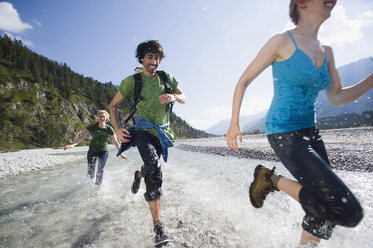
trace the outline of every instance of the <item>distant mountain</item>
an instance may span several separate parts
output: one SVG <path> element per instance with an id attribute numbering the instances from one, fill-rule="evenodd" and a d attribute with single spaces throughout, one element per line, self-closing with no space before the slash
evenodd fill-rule
<path id="1" fill-rule="evenodd" d="M 324 117 L 318 118 L 318 122 L 317 124 L 320 129 L 325 129 L 346 128 L 356 127 L 369 126 L 373 126 L 373 111 L 365 111 L 360 114 L 354 113 L 352 113 L 342 114 L 334 116 Z"/>
<path id="2" fill-rule="evenodd" d="M 245 125 L 242 129 L 243 132 L 246 133 L 250 133 L 258 131 L 262 133 L 266 132 L 265 131 L 265 127 L 266 111 L 264 115 L 264 116 L 258 120 L 251 122 Z"/>
<path id="3" fill-rule="evenodd" d="M 227 120 L 223 120 L 207 129 L 206 132 L 211 134 L 220 135 L 224 135 L 227 131 L 230 125 L 230 119 L 225 119 Z M 240 122 L 244 131 L 244 127 L 249 123 L 251 123 L 257 121 L 263 117 L 266 113 L 266 111 L 263 111 L 259 113 L 254 115 L 246 116 L 241 116 L 240 118 Z"/>
<path id="4" fill-rule="evenodd" d="M 373 89 L 354 101 L 345 105 L 338 107 L 333 106 L 327 102 L 325 91 L 321 91 L 315 103 L 316 115 L 321 128 L 342 127 L 354 127 L 358 124 L 367 125 L 366 123 L 371 123 L 370 118 L 366 117 L 373 109 Z M 338 69 L 342 84 L 344 87 L 353 85 L 360 81 L 373 72 L 373 57 L 365 58 L 340 67 Z M 265 122 L 266 114 L 264 117 L 258 120 L 252 120 L 243 127 L 243 132 L 253 132 L 258 130 L 264 133 L 265 129 Z M 350 122 L 345 118 L 354 116 L 354 119 L 359 118 L 363 120 L 363 121 Z M 339 122 L 332 125 L 330 125 L 332 121 Z"/>
<path id="5" fill-rule="evenodd" d="M 317 99 L 316 98 L 315 106 L 317 117 L 319 118 L 338 115 L 342 114 L 355 113 L 360 114 L 365 111 L 373 110 L 373 91 L 371 90 L 354 101 L 339 107 L 335 107 L 328 103 L 326 96 L 325 91 L 321 91 Z M 368 57 L 349 64 L 339 67 L 338 70 L 341 80 L 343 87 L 350 86 L 355 84 L 363 79 L 373 72 L 373 57 Z"/>

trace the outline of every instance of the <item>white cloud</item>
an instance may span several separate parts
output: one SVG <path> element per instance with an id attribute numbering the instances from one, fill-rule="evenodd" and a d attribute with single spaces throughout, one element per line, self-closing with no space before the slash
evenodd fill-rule
<path id="1" fill-rule="evenodd" d="M 292 23 L 293 22 L 289 20 L 286 24 L 284 29 L 281 31 L 284 32 L 288 30 L 294 29 L 296 26 Z"/>
<path id="2" fill-rule="evenodd" d="M 13 6 L 11 3 L 5 2 L 0 2 L 0 30 L 2 30 L 10 32 L 19 33 L 25 30 L 34 28 L 30 25 L 31 24 L 26 23 L 21 20 L 17 11 Z"/>
<path id="3" fill-rule="evenodd" d="M 241 107 L 241 115 L 246 116 L 248 116 L 256 114 L 268 109 L 271 103 L 271 98 L 254 96 L 249 96 L 251 97 L 245 97 Z"/>
<path id="4" fill-rule="evenodd" d="M 220 116 L 220 117 L 225 119 L 225 117 L 230 117 L 231 109 L 230 107 L 224 106 L 214 106 L 206 110 L 205 112 L 205 116 L 211 118 L 211 117 Z"/>
<path id="5" fill-rule="evenodd" d="M 43 24 L 37 20 L 35 19 L 33 19 L 33 22 L 37 24 L 37 26 L 41 27 Z"/>
<path id="6" fill-rule="evenodd" d="M 231 115 L 232 107 L 230 106 L 214 106 L 204 111 L 200 111 L 198 117 L 195 112 L 190 116 L 191 118 L 186 117 L 189 124 L 193 127 L 201 130 L 205 130 L 223 120 L 230 119 Z M 241 109 L 240 116 L 248 116 L 256 114 L 268 109 L 272 99 L 268 98 L 255 96 L 251 96 L 249 97 L 245 97 L 242 104 Z"/>
<path id="7" fill-rule="evenodd" d="M 217 123 L 210 120 L 196 119 L 187 119 L 187 121 L 192 127 L 197 129 L 200 130 L 205 130 L 212 126 L 213 125 Z"/>
<path id="8" fill-rule="evenodd" d="M 349 43 L 353 43 L 364 38 L 364 28 L 373 25 L 373 11 L 369 10 L 364 12 L 356 18 L 349 18 L 346 14 L 345 8 L 341 5 L 336 5 L 331 15 L 330 19 L 326 21 L 324 25 L 322 25 L 319 31 L 319 39 L 322 44 L 330 45 L 338 47 L 343 47 Z M 295 25 L 289 20 L 283 31 L 295 28 Z"/>
<path id="9" fill-rule="evenodd" d="M 343 6 L 337 5 L 333 11 L 330 20 L 324 24 L 326 25 L 320 28 L 320 41 L 324 44 L 334 45 L 338 47 L 342 47 L 349 43 L 354 43 L 355 41 L 363 39 L 364 36 L 363 31 L 364 28 L 372 25 L 373 21 L 373 12 L 370 10 L 365 11 L 359 16 L 355 18 L 351 18 L 347 17 L 346 12 Z"/>
<path id="10" fill-rule="evenodd" d="M 231 106 L 214 106 L 204 110 L 202 109 L 201 108 L 198 112 L 194 111 L 193 112 L 188 114 L 184 112 L 183 116 L 191 126 L 200 130 L 206 130 L 206 129 L 223 120 L 228 119 L 231 117 Z"/>
<path id="11" fill-rule="evenodd" d="M 23 45 L 30 47 L 34 47 L 34 45 L 31 41 L 22 39 L 20 36 L 14 36 L 10 33 L 6 33 L 8 32 L 5 33 L 10 39 L 15 40 L 13 39 L 17 40 L 20 40 L 21 41 Z"/>

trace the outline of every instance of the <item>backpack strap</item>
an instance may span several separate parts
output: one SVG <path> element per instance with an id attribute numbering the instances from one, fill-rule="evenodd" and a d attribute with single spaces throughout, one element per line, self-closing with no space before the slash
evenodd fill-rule
<path id="1" fill-rule="evenodd" d="M 168 94 L 172 94 L 172 88 L 169 83 L 169 80 L 165 72 L 166 71 L 157 71 L 157 73 L 163 82 L 164 83 L 165 91 Z M 174 103 L 175 102 L 172 102 L 167 105 L 167 110 L 169 110 L 171 114 Z"/>
<path id="2" fill-rule="evenodd" d="M 135 103 L 141 101 L 142 99 L 140 95 L 140 94 L 142 87 L 142 81 L 141 74 L 140 72 L 135 74 L 134 75 L 135 80 L 134 91 L 134 99 Z"/>
<path id="3" fill-rule="evenodd" d="M 169 80 L 165 72 L 166 71 L 157 71 L 157 73 L 163 82 L 165 87 L 165 91 L 167 94 L 171 94 L 172 92 L 172 88 L 169 83 Z"/>
<path id="4" fill-rule="evenodd" d="M 135 123 L 134 116 L 136 109 L 137 104 L 142 100 L 142 96 L 141 98 L 140 94 L 142 87 L 142 83 L 141 74 L 139 73 L 138 73 L 134 74 L 135 83 L 134 86 L 134 104 L 132 105 L 130 113 L 128 117 L 126 118 L 125 123 L 129 123 L 128 122 L 131 118 L 134 124 Z"/>

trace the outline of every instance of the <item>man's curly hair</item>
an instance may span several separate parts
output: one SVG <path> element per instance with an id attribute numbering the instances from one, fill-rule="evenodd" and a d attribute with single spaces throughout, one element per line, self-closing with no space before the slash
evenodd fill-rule
<path id="1" fill-rule="evenodd" d="M 142 64 L 142 61 L 141 61 L 147 53 L 151 52 L 152 53 L 158 54 L 161 61 L 164 57 L 165 57 L 162 46 L 159 42 L 158 40 L 148 40 L 141 43 L 137 46 L 136 53 L 136 57 L 139 63 Z"/>

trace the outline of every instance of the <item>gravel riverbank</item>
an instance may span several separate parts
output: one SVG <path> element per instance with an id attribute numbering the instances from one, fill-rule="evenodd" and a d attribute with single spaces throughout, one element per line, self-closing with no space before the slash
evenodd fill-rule
<path id="1" fill-rule="evenodd" d="M 66 151 L 62 148 L 58 149 L 47 148 L 43 149 L 37 149 L 23 150 L 15 152 L 6 152 L 0 153 L 0 179 L 8 176 L 14 176 L 19 174 L 23 174 L 49 167 L 57 166 L 59 165 L 84 159 L 86 155 L 88 148 L 87 146 L 80 146 Z"/>
<path id="2" fill-rule="evenodd" d="M 327 150 L 332 168 L 337 169 L 351 171 L 358 171 L 373 172 L 373 127 L 365 127 L 363 128 L 351 128 L 345 129 L 323 130 L 319 131 L 326 145 Z M 205 139 L 179 140 L 175 142 L 175 147 L 183 150 L 213 154 L 224 156 L 233 156 L 237 157 L 271 161 L 280 161 L 270 146 L 264 133 L 256 135 L 244 135 L 243 142 L 239 144 L 239 150 L 237 153 L 227 146 L 224 137 Z"/>
<path id="3" fill-rule="evenodd" d="M 373 172 L 373 127 L 362 128 L 340 129 L 321 131 L 329 156 L 330 161 L 333 168 L 350 171 L 358 171 Z M 44 149 L 39 149 L 23 150 L 15 152 L 6 152 L 0 153 L 0 178 L 27 173 L 49 167 L 63 165 L 63 164 L 85 159 L 88 147 L 82 146 L 65 151 L 61 148 L 57 149 L 48 148 Z M 175 148 L 189 151 L 213 154 L 224 156 L 234 156 L 236 157 L 272 161 L 278 161 L 278 159 L 269 145 L 266 136 L 262 134 L 256 135 L 248 135 L 244 136 L 238 153 L 227 147 L 224 137 L 200 139 L 179 140 L 175 141 Z M 115 148 L 112 145 L 110 149 Z"/>

